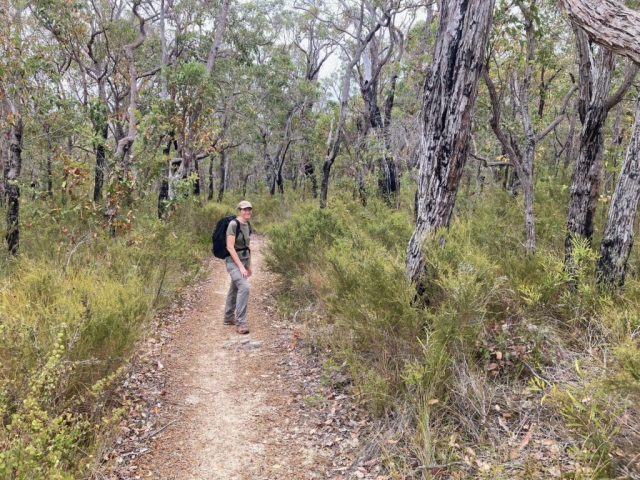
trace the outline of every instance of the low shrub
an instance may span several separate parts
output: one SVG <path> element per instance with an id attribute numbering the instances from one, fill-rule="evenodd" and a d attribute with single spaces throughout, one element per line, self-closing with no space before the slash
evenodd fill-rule
<path id="1" fill-rule="evenodd" d="M 0 260 L 0 447 L 0 478 L 67 479 L 86 476 L 96 460 L 92 457 L 100 437 L 110 428 L 116 413 L 105 409 L 105 399 L 118 370 L 130 356 L 138 338 L 156 309 L 165 305 L 183 285 L 193 279 L 209 249 L 210 230 L 224 207 L 214 206 L 201 207 L 189 202 L 180 213 L 174 212 L 167 222 L 153 219 L 153 205 L 142 205 L 150 211 L 131 215 L 131 227 L 113 239 L 97 224 L 66 215 L 45 214 L 33 219 L 33 227 L 25 231 L 20 257 Z"/>

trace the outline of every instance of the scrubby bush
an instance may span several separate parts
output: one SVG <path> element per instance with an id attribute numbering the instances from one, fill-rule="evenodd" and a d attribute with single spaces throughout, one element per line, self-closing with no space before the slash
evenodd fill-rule
<path id="1" fill-rule="evenodd" d="M 331 355 L 333 365 L 342 365 L 358 395 L 374 413 L 388 415 L 389 428 L 403 439 L 393 447 L 382 445 L 390 471 L 400 476 L 416 473 L 416 465 L 447 463 L 465 458 L 465 444 L 497 462 L 519 445 L 506 443 L 502 434 L 517 419 L 536 415 L 577 447 L 566 454 L 594 475 L 610 475 L 615 469 L 610 457 L 618 438 L 638 429 L 622 417 L 638 419 L 628 398 L 637 398 L 640 357 L 637 340 L 640 293 L 635 279 L 630 278 L 624 293 L 601 291 L 593 276 L 597 249 L 585 242 L 574 242 L 574 264 L 570 273 L 564 266 L 564 232 L 566 193 L 557 196 L 557 185 L 542 185 L 537 191 L 543 202 L 536 211 L 538 223 L 538 248 L 535 255 L 525 255 L 520 201 L 498 188 L 490 188 L 465 209 L 463 200 L 450 227 L 427 239 L 423 249 L 426 264 L 425 295 L 419 299 L 404 275 L 404 252 L 412 230 L 410 211 L 396 210 L 371 197 L 365 208 L 360 201 L 339 197 L 325 211 L 310 207 L 269 228 L 268 266 L 282 278 L 282 310 L 294 313 L 298 321 L 308 311 L 310 343 Z M 510 478 L 509 470 L 482 463 L 485 472 L 493 472 L 497 478 Z M 528 478 L 544 478 L 548 473 L 544 467 L 527 465 Z M 575 369 L 572 360 L 578 356 L 585 359 L 582 370 Z M 410 195 L 404 192 L 399 203 L 408 206 Z M 474 478 L 473 469 L 466 469 L 465 478 Z"/>
<path id="2" fill-rule="evenodd" d="M 0 450 L 0 478 L 63 479 L 85 476 L 92 465 L 96 439 L 109 428 L 115 413 L 105 410 L 106 394 L 121 367 L 132 353 L 137 339 L 156 309 L 166 304 L 180 287 L 194 278 L 209 247 L 211 227 L 230 207 L 210 206 L 202 208 L 193 202 L 181 206 L 180 214 L 173 213 L 166 222 L 153 219 L 153 204 L 142 205 L 142 210 L 130 215 L 130 228 L 112 239 L 98 221 L 87 221 L 87 214 L 82 216 L 40 211 L 25 212 L 31 228 L 25 229 L 20 257 L 0 260 Z"/>

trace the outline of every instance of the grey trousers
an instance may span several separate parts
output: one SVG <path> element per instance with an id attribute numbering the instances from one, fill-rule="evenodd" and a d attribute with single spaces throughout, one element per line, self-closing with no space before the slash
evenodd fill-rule
<path id="1" fill-rule="evenodd" d="M 235 317 L 236 321 L 236 325 L 245 325 L 247 322 L 247 308 L 249 297 L 249 285 L 248 280 L 243 277 L 240 270 L 231 257 L 225 258 L 225 266 L 231 278 L 230 286 L 226 301 L 224 321 L 231 322 Z M 249 258 L 240 260 L 246 269 L 249 265 Z"/>

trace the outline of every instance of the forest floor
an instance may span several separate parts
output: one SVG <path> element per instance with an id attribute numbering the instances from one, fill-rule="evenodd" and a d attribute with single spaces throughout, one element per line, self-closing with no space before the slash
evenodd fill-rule
<path id="1" fill-rule="evenodd" d="M 95 477 L 113 479 L 278 479 L 349 478 L 386 479 L 378 460 L 375 437 L 376 425 L 344 388 L 346 379 L 323 368 L 319 357 L 304 346 L 303 327 L 278 318 L 275 297 L 277 280 L 266 271 L 262 256 L 265 240 L 258 237 L 254 244 L 254 275 L 250 278 L 249 335 L 238 335 L 235 328 L 221 324 L 229 277 L 221 260 L 208 260 L 202 280 L 186 289 L 180 299 L 160 314 L 143 340 L 116 390 L 114 399 L 125 410 L 114 438 L 101 452 L 102 472 Z"/>

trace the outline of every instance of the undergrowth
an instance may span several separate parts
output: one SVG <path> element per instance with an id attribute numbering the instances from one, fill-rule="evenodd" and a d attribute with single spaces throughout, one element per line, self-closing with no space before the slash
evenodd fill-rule
<path id="1" fill-rule="evenodd" d="M 538 250 L 535 256 L 525 256 L 520 202 L 498 188 L 487 189 L 482 197 L 465 207 L 464 198 L 451 227 L 428 239 L 423 248 L 427 267 L 425 296 L 419 300 L 404 276 L 405 249 L 413 229 L 410 192 L 404 192 L 396 210 L 373 198 L 365 208 L 358 201 L 341 196 L 325 210 L 304 202 L 288 220 L 270 225 L 267 264 L 281 279 L 280 304 L 297 321 L 306 320 L 309 346 L 327 353 L 350 376 L 352 390 L 372 412 L 388 419 L 388 431 L 382 432 L 377 446 L 394 478 L 435 478 L 447 471 L 457 478 L 614 478 L 629 469 L 637 450 L 639 418 L 633 403 L 640 392 L 640 351 L 638 343 L 640 294 L 638 278 L 631 278 L 622 292 L 601 292 L 593 279 L 596 251 L 584 242 L 574 244 L 575 270 L 570 278 L 563 266 L 565 198 L 549 185 L 537 189 Z M 634 272 L 639 258 L 635 253 L 630 266 Z"/>
<path id="2" fill-rule="evenodd" d="M 100 459 L 100 448 L 117 424 L 120 412 L 108 402 L 110 389 L 153 313 L 168 303 L 180 288 L 194 279 L 209 248 L 211 229 L 217 219 L 232 211 L 232 207 L 213 204 L 202 206 L 192 200 L 176 207 L 166 222 L 154 219 L 156 205 L 143 203 L 125 217 L 126 227 L 113 239 L 101 218 L 99 208 L 78 209 L 70 205 L 68 210 L 36 202 L 23 210 L 21 252 L 17 258 L 0 258 L 0 464 L 0 479 L 56 479 L 89 478 Z"/>

